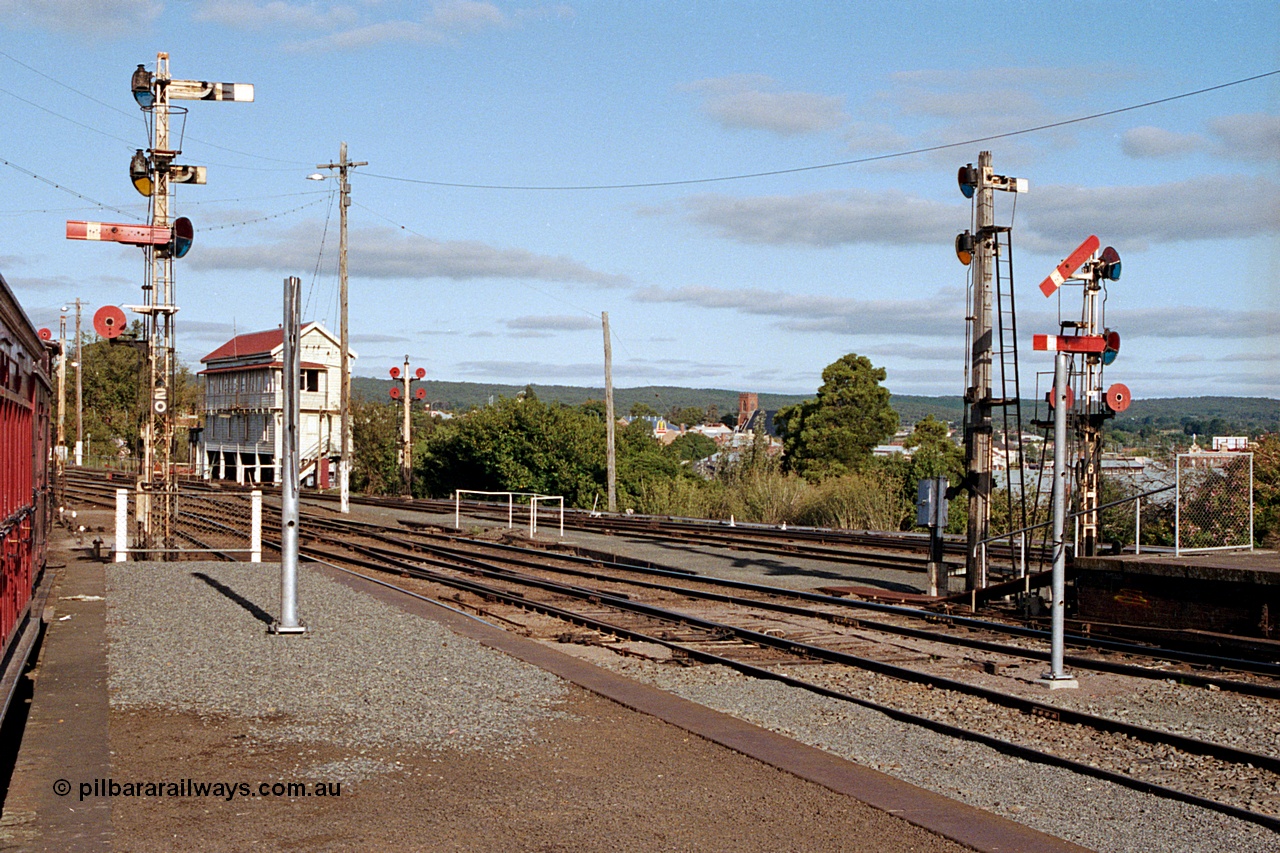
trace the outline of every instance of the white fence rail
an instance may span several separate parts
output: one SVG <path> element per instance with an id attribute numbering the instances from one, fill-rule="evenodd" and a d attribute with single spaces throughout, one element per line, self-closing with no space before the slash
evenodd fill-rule
<path id="1" fill-rule="evenodd" d="M 559 502 L 559 536 L 564 537 L 564 500 L 562 496 L 545 495 L 534 493 L 499 491 L 469 490 L 459 489 L 455 491 L 455 529 L 460 529 L 461 505 L 461 495 L 471 495 L 505 497 L 507 501 L 508 518 L 507 519 L 507 528 L 514 528 L 514 511 L 517 498 L 528 498 L 529 514 L 529 534 L 531 538 L 536 536 L 537 528 L 538 506 L 544 502 Z"/>

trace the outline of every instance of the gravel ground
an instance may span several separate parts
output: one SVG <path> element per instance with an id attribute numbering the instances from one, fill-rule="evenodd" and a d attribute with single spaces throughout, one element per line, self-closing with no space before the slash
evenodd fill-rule
<path id="1" fill-rule="evenodd" d="M 305 566 L 299 567 L 299 612 L 314 631 L 302 636 L 268 635 L 269 611 L 278 613 L 280 590 L 279 564 L 201 563 L 112 563 L 107 572 L 111 702 L 113 709 L 158 709 L 261 719 L 254 734 L 265 740 L 317 741 L 356 748 L 395 744 L 499 752 L 512 749 L 529 737 L 536 723 L 554 716 L 568 689 L 557 677 L 484 648 L 434 623 L 405 614 L 327 580 Z M 351 767 L 353 773 L 367 775 L 378 767 Z"/>
<path id="2" fill-rule="evenodd" d="M 977 744 L 956 741 L 897 722 L 875 712 L 771 682 L 759 681 L 721 667 L 676 668 L 616 655 L 599 649 L 559 646 L 629 676 L 885 772 L 909 782 L 1011 818 L 1051 834 L 1108 853 L 1126 851 L 1192 853 L 1229 850 L 1280 851 L 1280 837 L 1264 828 L 1191 806 L 1173 803 L 1097 780 L 1013 758 Z"/>

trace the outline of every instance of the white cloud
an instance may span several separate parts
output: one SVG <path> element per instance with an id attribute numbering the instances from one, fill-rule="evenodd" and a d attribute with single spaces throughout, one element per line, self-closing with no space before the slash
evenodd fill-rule
<path id="1" fill-rule="evenodd" d="M 278 27 L 293 30 L 327 30 L 353 26 L 358 19 L 357 12 L 352 6 L 344 4 L 326 5 L 315 3 L 295 3 L 273 0 L 264 3 L 253 0 L 207 0 L 198 7 L 193 16 L 196 21 L 213 23 L 232 28 L 248 30 L 264 30 Z"/>
<path id="2" fill-rule="evenodd" d="M 1095 187 L 1049 185 L 1037 188 L 1020 204 L 1016 238 L 1021 249 L 1053 255 L 1066 252 L 1090 232 L 1105 236 L 1105 241 L 1135 252 L 1153 245 L 1199 240 L 1246 238 L 1280 231 L 1280 185 L 1267 179 L 1243 175 L 1198 177 L 1163 185 Z M 964 204 L 939 202 L 897 191 L 877 192 L 850 190 L 787 196 L 735 197 L 711 194 L 691 197 L 681 203 L 688 218 L 719 236 L 747 244 L 832 246 L 859 244 L 948 246 L 970 215 Z"/>
<path id="3" fill-rule="evenodd" d="M 361 23 L 346 20 L 347 6 L 335 6 L 322 13 L 317 10 L 312 18 L 319 20 L 330 17 L 341 21 L 342 28 L 323 36 L 289 44 L 288 50 L 313 52 L 355 50 L 386 43 L 405 43 L 430 44 L 443 43 L 457 36 L 497 29 L 511 29 L 524 21 L 572 17 L 572 10 L 563 5 L 525 9 L 508 16 L 496 3 L 474 0 L 442 0 L 433 4 L 416 18 L 368 20 L 369 10 L 377 10 L 377 3 L 365 4 L 365 17 Z M 308 4 L 282 4 L 290 13 L 303 14 L 315 7 Z"/>
<path id="4" fill-rule="evenodd" d="M 1221 144 L 1220 153 L 1226 157 L 1248 161 L 1280 161 L 1280 115 L 1256 113 L 1218 117 L 1209 122 L 1210 131 L 1218 138 Z"/>
<path id="5" fill-rule="evenodd" d="M 953 239 L 958 225 L 968 221 L 968 213 L 964 205 L 939 203 L 897 191 L 877 192 L 850 190 L 790 196 L 734 197 L 719 195 L 703 195 L 688 198 L 683 204 L 692 219 L 710 228 L 721 237 L 753 244 L 801 244 L 828 246 L 855 243 L 873 243 L 897 245 L 931 243 L 945 244 Z"/>
<path id="6" fill-rule="evenodd" d="M 1280 231 L 1280 185 L 1264 178 L 1239 175 L 1199 177 L 1173 183 L 1151 186 L 1077 187 L 1047 186 L 1037 189 L 1024 203 L 1019 241 L 1023 247 L 1054 253 L 1066 252 L 1088 233 L 1102 234 L 1109 243 L 1139 251 L 1156 244 L 1212 239 L 1246 238 Z"/>
<path id="7" fill-rule="evenodd" d="M 729 77 L 708 79 L 689 84 L 684 89 L 704 93 L 703 110 L 721 125 L 728 128 L 765 130 L 785 136 L 805 134 L 834 129 L 848 121 L 843 97 L 796 91 L 775 91 L 776 83 L 768 77 L 757 75 L 739 75 Z"/>
<path id="8" fill-rule="evenodd" d="M 424 24 L 445 30 L 475 31 L 491 27 L 503 27 L 510 26 L 511 22 L 503 12 L 493 3 L 473 0 L 446 0 L 432 4 L 431 10 L 424 15 Z"/>
<path id="9" fill-rule="evenodd" d="M 595 330 L 601 328 L 601 320 L 592 317 L 575 315 L 546 315 L 544 316 L 522 316 L 506 321 L 506 327 L 515 330 L 544 332 L 551 331 L 564 331 Z"/>
<path id="10" fill-rule="evenodd" d="M 1235 310 L 1202 306 L 1167 306 L 1147 308 L 1112 308 L 1108 310 L 1107 324 L 1119 330 L 1123 337 L 1173 338 L 1205 338 L 1221 341 L 1236 339 L 1273 339 L 1280 328 L 1280 310 Z"/>
<path id="11" fill-rule="evenodd" d="M 1178 157 L 1204 149 L 1206 142 L 1205 138 L 1199 134 L 1187 133 L 1178 133 L 1160 128 L 1148 126 L 1142 126 L 1129 129 L 1123 134 L 1121 145 L 1123 152 L 1128 156 L 1141 159 Z"/>
<path id="12" fill-rule="evenodd" d="M 792 331 L 871 335 L 884 334 L 931 336 L 962 333 L 963 300 L 958 302 L 953 294 L 939 294 L 936 298 L 915 300 L 861 300 L 838 297 L 800 295 L 754 288 L 732 290 L 698 286 L 670 289 L 651 287 L 635 291 L 632 296 L 636 301 L 650 303 L 676 303 L 711 309 L 731 310 L 739 313 L 773 318 L 778 327 Z"/>
<path id="13" fill-rule="evenodd" d="M 120 35 L 144 31 L 163 9 L 163 4 L 157 0 L 61 0 L 0 0 L 0 20 L 8 24 L 95 35 Z"/>
<path id="14" fill-rule="evenodd" d="M 540 255 L 526 250 L 497 248 L 477 241 L 442 241 L 411 235 L 389 228 L 368 228 L 351 233 L 349 262 L 351 275 L 379 279 L 409 279 L 442 278 L 465 280 L 489 278 L 538 280 L 584 283 L 608 287 L 626 285 L 626 277 L 595 271 L 564 256 Z M 206 247 L 199 253 L 193 251 L 186 262 L 195 269 L 263 269 L 277 272 L 311 268 L 315 265 L 315 236 L 319 229 L 312 225 L 302 225 L 285 232 L 276 242 L 228 247 Z"/>

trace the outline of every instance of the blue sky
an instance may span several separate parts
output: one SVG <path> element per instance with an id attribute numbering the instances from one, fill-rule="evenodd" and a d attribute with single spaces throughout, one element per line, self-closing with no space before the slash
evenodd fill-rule
<path id="1" fill-rule="evenodd" d="M 179 187 L 174 211 L 196 223 L 196 245 L 176 266 L 178 355 L 191 365 L 233 334 L 278 325 L 283 277 L 301 276 L 307 317 L 337 328 L 337 211 L 331 182 L 305 180 L 346 141 L 355 161 L 350 218 L 351 327 L 357 374 L 380 376 L 406 356 L 434 379 L 602 385 L 601 310 L 610 312 L 616 382 L 811 394 L 823 367 L 849 351 L 870 356 L 897 394 L 962 393 L 966 272 L 953 257 L 952 240 L 971 220 L 954 173 L 987 147 L 998 173 L 1028 179 L 1027 195 L 997 194 L 996 222 L 1012 225 L 1024 389 L 1028 397 L 1051 358 L 1030 350 L 1030 334 L 1056 331 L 1058 301 L 1042 298 L 1036 284 L 1090 233 L 1121 252 L 1125 274 L 1108 291 L 1106 321 L 1125 341 L 1107 380 L 1127 383 L 1137 398 L 1213 394 L 1280 397 L 1280 75 L 1038 132 L 918 154 L 738 180 L 675 183 L 863 160 L 1063 122 L 1280 70 L 1280 5 L 1273 2 L 1106 3 L 558 3 L 241 0 L 0 0 L 0 269 L 37 324 L 56 326 L 60 306 L 79 297 L 91 307 L 141 302 L 142 250 L 63 240 L 65 219 L 133 222 L 147 211 L 127 179 L 128 157 L 149 140 L 127 87 L 132 69 L 167 51 L 174 78 L 254 83 L 253 104 L 189 102 L 180 162 L 208 167 L 208 185 Z M 1078 313 L 1078 290 L 1070 290 L 1061 310 Z"/>

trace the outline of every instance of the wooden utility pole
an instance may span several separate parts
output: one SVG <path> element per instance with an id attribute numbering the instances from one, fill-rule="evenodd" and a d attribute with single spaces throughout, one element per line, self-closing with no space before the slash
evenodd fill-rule
<path id="1" fill-rule="evenodd" d="M 602 318 L 604 341 L 605 396 L 607 482 L 607 508 L 610 513 L 616 513 L 616 463 L 615 440 L 615 416 L 613 392 L 611 338 L 608 313 L 602 311 Z"/>
<path id="2" fill-rule="evenodd" d="M 336 163 L 318 164 L 317 169 L 337 170 L 339 182 L 340 202 L 340 236 L 339 259 L 340 299 L 340 369 L 341 373 L 340 392 L 340 457 L 339 468 L 340 512 L 349 513 L 349 488 L 351 464 L 350 451 L 350 399 L 349 331 L 348 320 L 348 210 L 350 204 L 350 185 L 348 179 L 349 170 L 361 166 L 368 165 L 367 161 L 352 162 L 347 159 L 347 143 L 341 142 L 339 159 Z"/>
<path id="3" fill-rule="evenodd" d="M 81 330 L 81 312 L 82 306 L 81 299 L 77 297 L 76 302 L 75 334 L 76 400 L 76 439 L 74 457 L 76 466 L 81 466 L 83 462 L 83 415 L 82 372 L 83 368 Z"/>

